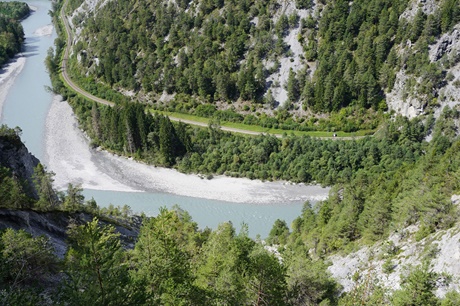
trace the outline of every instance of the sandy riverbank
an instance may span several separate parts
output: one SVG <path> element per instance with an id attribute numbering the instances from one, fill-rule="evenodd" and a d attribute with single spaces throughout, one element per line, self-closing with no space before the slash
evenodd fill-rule
<path id="1" fill-rule="evenodd" d="M 88 146 L 88 141 L 79 130 L 77 121 L 70 107 L 67 103 L 62 101 L 60 96 L 55 96 L 46 119 L 45 134 L 45 163 L 51 171 L 56 172 L 55 181 L 56 187 L 60 189 L 65 189 L 68 183 L 81 184 L 83 188 L 102 190 L 135 191 L 136 190 L 111 178 L 100 171 L 92 159 L 92 152 Z"/>
<path id="2" fill-rule="evenodd" d="M 26 61 L 26 57 L 18 56 L 3 66 L 0 70 L 0 118 L 2 117 L 3 109 L 3 105 L 5 101 L 10 88 L 13 84 L 15 79 L 19 74 L 22 70 Z"/>
<path id="3" fill-rule="evenodd" d="M 258 180 L 241 179 L 219 176 L 209 180 L 203 179 L 196 175 L 187 175 L 174 170 L 151 166 L 133 161 L 107 152 L 89 149 L 88 141 L 78 128 L 76 119 L 69 105 L 56 97 L 53 102 L 48 115 L 46 125 L 46 163 L 50 169 L 56 173 L 55 182 L 57 187 L 64 189 L 69 182 L 81 184 L 83 188 L 100 190 L 162 192 L 194 197 L 243 203 L 254 203 L 265 204 L 324 199 L 328 195 L 328 190 L 317 186 L 293 185 L 281 182 L 262 182 Z"/>
<path id="4" fill-rule="evenodd" d="M 32 35 L 38 37 L 47 36 L 51 36 L 53 32 L 54 26 L 50 24 L 45 26 L 44 26 L 35 30 Z"/>

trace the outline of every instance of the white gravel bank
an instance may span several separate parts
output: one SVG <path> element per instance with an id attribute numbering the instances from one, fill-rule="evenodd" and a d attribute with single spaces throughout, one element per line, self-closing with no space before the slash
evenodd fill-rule
<path id="1" fill-rule="evenodd" d="M 3 66 L 0 70 L 0 119 L 2 115 L 3 105 L 5 101 L 10 88 L 13 84 L 16 78 L 22 70 L 26 61 L 26 57 L 17 57 L 11 61 Z"/>
<path id="2" fill-rule="evenodd" d="M 219 200 L 243 203 L 257 203 L 261 204 L 284 203 L 302 200 L 319 200 L 327 197 L 329 189 L 316 186 L 295 185 L 281 182 L 263 182 L 259 180 L 253 180 L 220 176 L 216 177 L 211 180 L 203 179 L 196 175 L 186 175 L 175 170 L 156 167 L 140 163 L 102 151 L 93 150 L 88 147 L 88 140 L 78 128 L 76 119 L 72 112 L 71 107 L 57 97 L 53 102 L 47 118 L 46 129 L 46 165 L 56 173 L 55 182 L 58 188 L 65 188 L 68 182 L 82 184 L 83 188 L 99 190 L 128 191 L 165 192 L 179 195 Z"/>
<path id="3" fill-rule="evenodd" d="M 49 24 L 49 25 L 44 26 L 34 31 L 32 35 L 38 37 L 47 36 L 51 36 L 53 32 L 53 25 Z"/>

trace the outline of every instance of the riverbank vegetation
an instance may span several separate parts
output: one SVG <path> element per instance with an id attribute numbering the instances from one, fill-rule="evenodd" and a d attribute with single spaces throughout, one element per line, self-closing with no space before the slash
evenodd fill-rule
<path id="1" fill-rule="evenodd" d="M 26 3 L 16 2 L 0 2 L 0 66 L 4 64 L 15 56 L 21 50 L 24 39 L 24 33 L 20 20 L 26 17 L 30 13 L 29 7 Z"/>
<path id="2" fill-rule="evenodd" d="M 22 20 L 30 14 L 30 10 L 29 6 L 25 3 L 23 2 L 13 1 L 11 2 L 0 2 L 0 14 L 5 17 L 18 21 Z"/>
<path id="3" fill-rule="evenodd" d="M 325 140 L 285 135 L 280 139 L 270 135 L 244 136 L 221 131 L 215 123 L 206 128 L 192 128 L 184 124 L 171 123 L 168 118 L 157 114 L 152 116 L 146 113 L 141 104 L 131 104 L 119 105 L 113 108 L 84 102 L 73 105 L 82 125 L 97 145 L 163 166 L 174 167 L 182 171 L 237 176 L 267 180 L 285 180 L 302 183 L 318 183 L 334 187 L 329 199 L 314 209 L 306 208 L 307 213 L 314 215 L 313 210 L 317 211 L 319 219 L 304 221 L 298 219 L 299 235 L 305 236 L 322 253 L 341 249 L 351 242 L 363 238 L 370 241 L 382 238 L 393 225 L 404 226 L 420 221 L 424 224 L 422 236 L 439 228 L 449 227 L 456 219 L 455 207 L 449 206 L 449 195 L 459 188 L 454 178 L 457 170 L 455 155 L 457 149 L 456 122 L 459 115 L 457 110 L 446 110 L 436 124 L 428 118 L 424 121 L 417 119 L 411 121 L 401 116 L 390 122 L 374 136 L 356 140 Z M 432 138 L 431 142 L 424 142 L 428 134 Z M 422 212 L 428 213 L 432 217 L 422 216 Z M 415 203 L 409 199 L 419 199 Z M 421 200 L 418 194 L 427 200 Z"/>
<path id="4" fill-rule="evenodd" d="M 13 129 L 3 125 L 0 128 L 0 146 L 2 149 L 2 154 L 0 154 L 0 208 L 7 209 L 22 209 L 29 210 L 31 209 L 44 212 L 49 211 L 65 211 L 69 212 L 84 211 L 95 215 L 100 218 L 113 217 L 122 219 L 128 217 L 130 209 L 126 206 L 117 208 L 113 205 L 107 208 L 98 208 L 94 201 L 95 200 L 85 201 L 80 187 L 69 184 L 66 192 L 59 192 L 55 190 L 53 186 L 54 178 L 54 173 L 48 170 L 35 159 L 31 158 L 20 138 L 21 131 L 19 128 Z M 33 167 L 33 173 L 26 173 L 28 167 Z M 37 162 L 34 168 L 34 162 Z M 27 167 L 24 163 L 28 163 Z"/>
<path id="5" fill-rule="evenodd" d="M 285 135 L 281 139 L 271 135 L 245 136 L 221 131 L 218 122 L 211 121 L 208 128 L 196 128 L 180 123 L 171 123 L 168 118 L 159 114 L 150 115 L 142 104 L 128 103 L 111 107 L 89 103 L 78 97 L 74 97 L 69 100 L 80 120 L 81 127 L 91 136 L 94 145 L 123 154 L 130 155 L 154 164 L 177 168 L 183 172 L 196 172 L 210 174 L 221 174 L 268 180 L 284 180 L 307 183 L 318 182 L 325 185 L 331 185 L 341 182 L 348 182 L 360 169 L 368 170 L 377 165 L 383 170 L 397 168 L 403 163 L 414 163 L 422 153 L 421 141 L 429 131 L 430 127 L 417 120 L 410 122 L 406 119 L 400 118 L 381 129 L 380 136 L 354 140 L 325 140 L 303 136 Z M 386 135 L 392 135 L 391 140 Z"/>

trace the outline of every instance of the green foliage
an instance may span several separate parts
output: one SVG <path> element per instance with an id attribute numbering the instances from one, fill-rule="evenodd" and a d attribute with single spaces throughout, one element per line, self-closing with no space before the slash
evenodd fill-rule
<path id="1" fill-rule="evenodd" d="M 296 6 L 301 9 L 308 9 L 312 7 L 313 5 L 313 1 L 309 0 L 296 0 Z"/>
<path id="2" fill-rule="evenodd" d="M 67 211 L 72 212 L 78 211 L 83 209 L 84 201 L 84 197 L 82 194 L 83 189 L 79 186 L 75 186 L 70 183 L 69 182 L 67 190 L 67 194 L 63 203 L 62 204 L 62 208 Z"/>
<path id="3" fill-rule="evenodd" d="M 402 228 L 418 222 L 421 226 L 420 238 L 439 229 L 449 228 L 458 218 L 458 211 L 451 205 L 450 196 L 459 188 L 457 183 L 458 159 L 457 155 L 459 142 L 452 133 L 453 123 L 457 115 L 447 110 L 434 129 L 433 141 L 429 145 L 422 142 L 425 127 L 415 122 L 410 124 L 406 121 L 401 121 L 395 125 L 382 129 L 382 145 L 386 147 L 380 151 L 370 142 L 365 145 L 369 150 L 365 155 L 363 163 L 368 166 L 361 169 L 350 167 L 350 181 L 334 186 L 327 200 L 317 204 L 314 212 L 307 205 L 302 215 L 294 221 L 290 240 L 295 241 L 300 240 L 319 255 L 336 250 L 342 250 L 348 245 L 359 239 L 371 242 L 385 237 L 391 228 Z M 400 143 L 392 154 L 391 143 L 395 140 Z M 374 158 L 381 161 L 377 164 L 366 164 Z M 404 151 L 410 146 L 417 151 Z M 355 153 L 354 158 L 360 158 Z"/>
<path id="4" fill-rule="evenodd" d="M 444 32 L 448 31 L 456 24 L 460 21 L 460 2 L 457 0 L 446 0 L 442 2 L 440 10 L 441 26 L 442 31 Z"/>
<path id="5" fill-rule="evenodd" d="M 82 125 L 93 138 L 93 142 L 97 145 L 101 145 L 108 149 L 121 152 L 124 154 L 155 161 L 157 163 L 166 166 L 171 166 L 176 162 L 176 158 L 182 156 L 192 149 L 190 137 L 185 126 L 180 124 L 176 127 L 170 122 L 169 118 L 156 114 L 153 117 L 145 112 L 144 108 L 141 104 L 125 103 L 114 107 L 102 106 L 94 104 L 90 108 L 88 104 L 75 98 L 73 102 L 75 112 L 82 117 Z"/>
<path id="6" fill-rule="evenodd" d="M 98 219 L 94 218 L 92 221 L 80 226 L 71 226 L 68 232 L 70 247 L 66 254 L 65 271 L 68 277 L 63 288 L 63 299 L 70 305 L 128 305 L 139 304 L 143 302 L 143 294 L 130 280 L 128 270 L 128 266 L 125 260 L 125 255 L 120 243 L 119 234 L 115 233 L 113 226 L 108 226 L 102 227 L 98 225 Z"/>
<path id="7" fill-rule="evenodd" d="M 57 266 L 57 260 L 47 238 L 42 236 L 34 237 L 22 230 L 18 231 L 8 229 L 1 233 L 0 248 L 0 264 L 1 268 L 0 279 L 0 288 L 16 290 L 31 285 L 41 285 L 41 282 L 46 279 L 52 273 L 56 272 Z"/>
<path id="8" fill-rule="evenodd" d="M 178 2 L 178 5 L 167 4 L 155 6 L 129 1 L 119 6 L 104 6 L 98 17 L 91 16 L 87 19 L 83 34 L 84 46 L 80 45 L 75 53 L 84 58 L 78 65 L 73 58 L 73 74 L 78 77 L 89 72 L 92 78 L 102 81 L 114 89 L 121 87 L 140 93 L 152 93 L 159 94 L 163 92 L 199 97 L 201 101 L 213 104 L 215 100 L 234 101 L 241 99 L 259 102 L 266 89 L 266 77 L 275 71 L 268 72 L 260 60 L 265 59 L 275 62 L 289 50 L 283 39 L 291 29 L 299 26 L 299 18 L 296 12 L 289 17 L 282 12 L 275 22 L 271 18 L 279 9 L 279 4 L 273 1 L 250 0 L 243 3 L 218 1 L 201 1 L 199 5 Z M 301 22 L 302 30 L 298 38 L 305 49 L 307 60 L 317 60 L 317 67 L 311 80 L 297 84 L 292 79 L 287 84 L 290 101 L 296 101 L 300 98 L 309 101 L 308 105 L 315 111 L 336 111 L 350 105 L 356 105 L 360 108 L 378 107 L 378 103 L 384 99 L 383 89 L 393 82 L 393 60 L 389 55 L 393 46 L 407 36 L 416 41 L 422 34 L 427 16 L 420 12 L 409 26 L 410 30 L 406 31 L 406 24 L 397 20 L 406 7 L 406 0 L 355 1 L 350 5 L 345 1 L 333 1 L 321 4 L 322 12 L 320 17 L 309 16 Z M 308 9 L 312 7 L 313 1 L 296 1 L 297 9 Z M 312 96 L 300 95 L 300 88 L 311 82 Z M 455 12 L 443 19 L 455 20 Z M 98 58 L 102 63 L 96 64 L 90 58 Z M 379 84 L 381 74 L 386 75 L 385 80 Z M 123 21 L 119 16 L 127 16 Z M 453 4 L 444 4 L 449 8 Z"/>
<path id="9" fill-rule="evenodd" d="M 276 258 L 274 254 L 270 253 L 260 245 L 256 245 L 249 255 L 249 275 L 250 275 L 248 288 L 249 294 L 249 298 L 253 305 L 285 305 L 285 297 L 287 287 L 285 277 L 285 267 L 281 265 L 278 258 Z"/>
<path id="10" fill-rule="evenodd" d="M 94 67 L 92 75 L 110 85 L 118 85 L 138 91 L 143 90 L 147 92 L 173 92 L 198 95 L 211 101 L 216 97 L 220 99 L 233 99 L 239 96 L 251 99 L 256 98 L 259 93 L 260 86 L 254 78 L 257 72 L 251 64 L 247 67 L 239 67 L 239 62 L 249 48 L 247 41 L 252 30 L 257 31 L 256 38 L 260 43 L 257 50 L 251 50 L 252 54 L 262 55 L 271 52 L 270 46 L 261 42 L 271 43 L 272 39 L 269 35 L 269 27 L 257 29 L 250 22 L 253 14 L 247 11 L 247 6 L 254 3 L 226 5 L 224 13 L 220 15 L 215 13 L 224 5 L 224 1 L 213 3 L 203 0 L 199 8 L 194 5 L 190 7 L 186 4 L 152 6 L 144 2 L 136 4 L 129 1 L 122 5 L 113 7 L 105 6 L 101 8 L 102 12 L 98 18 L 89 18 L 83 35 L 89 35 L 91 31 L 101 37 L 109 37 L 109 45 L 98 43 L 90 43 L 84 53 L 86 58 L 92 58 L 94 54 L 101 59 L 101 65 Z M 87 68 L 95 64 L 89 60 L 85 60 L 81 62 Z M 246 71 L 244 80 L 237 77 L 239 71 Z M 137 55 L 130 50 L 140 50 L 143 56 Z M 119 16 L 129 15 L 129 19 L 121 20 Z M 259 14 L 267 18 L 268 12 Z M 185 47 L 193 49 L 194 52 L 187 51 Z M 75 72 L 82 68 L 74 66 Z M 96 27 L 100 30 L 96 32 L 91 30 Z M 145 35 L 146 30 L 151 34 Z"/>
<path id="11" fill-rule="evenodd" d="M 19 21 L 21 19 L 29 14 L 29 8 L 27 4 L 19 2 L 0 2 L 0 65 L 2 65 L 12 58 L 16 53 L 20 52 L 22 44 L 24 40 L 24 34 L 22 26 Z"/>
<path id="12" fill-rule="evenodd" d="M 212 305 L 249 305 L 285 305 L 286 289 L 285 268 L 275 256 L 264 249 L 261 244 L 256 243 L 247 237 L 247 228 L 243 227 L 242 231 L 237 236 L 231 223 L 223 223 L 210 236 L 203 246 L 202 251 L 197 262 L 197 272 L 196 285 L 204 290 L 208 303 Z"/>
<path id="13" fill-rule="evenodd" d="M 12 150 L 13 154 L 18 151 L 20 155 L 25 152 L 25 148 L 20 138 L 21 131 L 19 128 L 11 129 L 4 125 L 0 127 L 0 140 L 2 143 L 2 147 L 7 153 L 2 158 L 8 158 L 8 161 L 0 160 L 0 208 L 13 209 L 13 210 L 30 209 L 43 212 L 52 211 L 66 211 L 71 213 L 82 212 L 86 212 L 107 219 L 115 220 L 118 222 L 125 222 L 130 220 L 132 213 L 131 209 L 126 205 L 122 207 L 115 207 L 112 205 L 107 208 L 99 208 L 93 198 L 85 202 L 80 185 L 68 184 L 67 192 L 59 192 L 53 188 L 54 177 L 55 173 L 48 171 L 40 162 L 35 168 L 32 177 L 21 177 L 21 175 L 27 175 L 27 173 L 16 172 L 15 168 L 11 168 L 14 163 L 19 169 L 23 166 L 21 156 L 10 156 Z M 185 136 L 184 142 L 189 146 L 190 144 Z"/>
<path id="14" fill-rule="evenodd" d="M 197 225 L 190 220 L 190 216 L 182 211 L 169 211 L 163 208 L 158 216 L 144 221 L 140 234 L 133 253 L 133 263 L 135 270 L 133 274 L 134 280 L 143 287 L 148 295 L 147 304 L 174 305 L 184 305 L 197 304 L 201 299 L 201 293 L 193 284 L 194 277 L 191 270 L 192 256 L 196 254 L 199 246 L 200 236 L 197 230 Z"/>
<path id="15" fill-rule="evenodd" d="M 393 272 L 395 267 L 395 265 L 392 260 L 393 259 L 389 258 L 383 263 L 382 267 L 382 271 L 386 274 L 389 274 Z"/>
<path id="16" fill-rule="evenodd" d="M 39 294 L 42 292 L 44 284 L 58 271 L 58 260 L 54 254 L 54 250 L 51 245 L 48 238 L 42 236 L 34 237 L 22 230 L 16 231 L 12 229 L 6 229 L 0 233 L 0 305 L 41 305 L 45 304 L 45 298 Z"/>
<path id="17" fill-rule="evenodd" d="M 69 67 L 72 78 L 86 90 L 98 96 L 120 103 L 134 99 L 120 94 L 121 89 L 130 90 L 143 101 L 146 96 L 157 98 L 164 92 L 177 95 L 172 102 L 155 102 L 156 109 L 193 113 L 204 117 L 218 116 L 226 107 L 219 103 L 247 100 L 260 104 L 268 94 L 267 76 L 277 72 L 280 57 L 290 53 L 283 39 L 291 28 L 301 27 L 298 39 L 305 51 L 304 57 L 309 61 L 316 61 L 313 72 L 306 66 L 290 74 L 286 85 L 289 101 L 297 103 L 291 112 L 301 104 L 304 108 L 317 113 L 328 112 L 334 115 L 344 109 L 353 109 L 353 116 L 326 119 L 293 117 L 281 120 L 282 116 L 250 115 L 246 118 L 239 113 L 225 120 L 235 122 L 248 122 L 265 127 L 274 127 L 289 130 L 302 130 L 355 131 L 359 129 L 374 129 L 381 118 L 373 113 L 387 110 L 384 92 L 393 89 L 397 71 L 403 67 L 407 74 L 423 78 L 419 84 L 408 82 L 406 93 L 413 94 L 413 89 L 423 95 L 424 102 L 428 103 L 438 95 L 432 89 L 443 85 L 443 69 L 439 63 L 429 63 L 428 47 L 439 35 L 450 30 L 460 19 L 458 0 L 440 0 L 440 8 L 432 14 L 426 15 L 421 8 L 410 21 L 401 17 L 407 6 L 408 0 L 336 1 L 322 2 L 317 5 L 322 14 L 308 16 L 299 22 L 297 13 L 288 16 L 280 11 L 280 5 L 274 1 L 251 0 L 240 3 L 233 1 L 203 1 L 191 4 L 181 1 L 154 6 L 132 0 L 120 5 L 102 7 L 99 16 L 90 13 L 85 21 L 81 40 L 75 46 Z M 52 78 L 54 88 L 67 96 L 67 92 L 58 78 Z M 296 1 L 297 10 L 312 8 L 313 1 Z M 68 14 L 81 4 L 81 0 L 69 2 Z M 411 46 L 409 51 L 401 50 L 409 40 Z M 264 66 L 272 61 L 275 67 L 269 69 Z M 57 61 L 47 66 L 58 68 Z M 362 118 L 364 112 L 372 118 Z M 280 15 L 274 23 L 273 15 Z M 270 106 L 275 102 L 268 98 Z M 170 158 L 163 163 L 170 164 Z"/>
<path id="18" fill-rule="evenodd" d="M 101 145 L 107 149 L 134 156 L 159 165 L 176 167 L 184 172 L 214 173 L 257 178 L 264 180 L 281 179 L 299 182 L 309 182 L 316 181 L 327 186 L 339 182 L 347 182 L 361 169 L 367 171 L 376 165 L 382 169 L 393 169 L 404 162 L 413 163 L 421 154 L 422 147 L 419 143 L 427 132 L 419 121 L 410 122 L 400 119 L 390 125 L 392 139 L 365 138 L 360 140 L 348 141 L 333 140 L 328 141 L 307 137 L 286 136 L 282 139 L 265 135 L 250 137 L 221 132 L 217 125 L 210 125 L 207 130 L 202 128 L 189 128 L 182 124 L 174 125 L 167 118 L 157 114 L 151 116 L 144 112 L 144 108 L 139 104 L 128 104 L 118 105 L 113 108 L 105 106 L 89 104 L 75 97 L 71 102 L 77 115 L 81 118 L 81 125 L 94 138 L 99 134 L 101 138 L 96 138 L 95 143 Z"/>
<path id="19" fill-rule="evenodd" d="M 279 129 L 289 131 L 327 131 L 332 132 L 336 131 L 352 132 L 375 129 L 386 116 L 381 111 L 387 108 L 384 99 L 379 102 L 379 111 L 368 110 L 367 112 L 352 106 L 344 108 L 336 112 L 331 112 L 327 118 L 310 117 L 308 120 L 302 116 L 294 116 L 291 112 L 294 105 L 290 100 L 284 107 L 274 111 L 274 116 L 270 116 L 263 112 L 250 112 L 242 115 L 232 108 L 225 110 L 217 110 L 216 107 L 210 104 L 200 104 L 195 100 L 187 100 L 183 95 L 179 95 L 166 106 L 155 106 L 161 111 L 173 112 L 183 114 L 211 118 L 220 120 L 222 123 L 227 122 L 240 123 L 257 126 L 270 129 Z M 273 99 L 273 94 L 269 88 L 261 102 L 265 103 L 269 106 L 273 108 L 277 106 L 277 102 Z M 293 85 L 292 89 L 294 102 L 298 100 L 299 91 L 299 85 L 303 81 L 299 80 L 293 78 Z M 311 83 L 307 81 L 304 88 L 304 94 L 312 98 L 313 96 Z M 243 111 L 255 110 L 255 106 L 244 105 Z M 305 98 L 304 105 L 305 109 L 311 105 L 309 98 Z"/>
<path id="20" fill-rule="evenodd" d="M 401 227 L 420 222 L 422 230 L 420 238 L 438 229 L 449 228 L 457 218 L 457 214 L 448 197 L 458 186 L 456 178 L 457 163 L 454 119 L 458 117 L 458 112 L 446 110 L 435 127 L 431 145 L 422 142 L 432 125 L 428 120 L 426 126 L 418 119 L 411 122 L 406 119 L 398 118 L 381 129 L 378 136 L 354 141 L 326 141 L 304 137 L 285 136 L 282 140 L 269 136 L 245 137 L 224 133 L 214 124 L 207 129 L 190 129 L 182 124 L 176 126 L 160 115 L 148 116 L 139 104 L 119 105 L 119 113 L 112 108 L 98 106 L 100 120 L 93 120 L 95 105 L 77 104 L 77 110 L 89 115 L 83 125 L 92 126 L 96 121 L 101 126 L 110 126 L 108 130 L 101 129 L 100 133 L 103 141 L 114 149 L 129 148 L 139 157 L 161 164 L 175 165 L 182 171 L 192 171 L 208 173 L 219 173 L 265 179 L 283 179 L 302 182 L 320 182 L 326 185 L 341 184 L 334 187 L 329 199 L 318 204 L 314 210 L 307 205 L 301 217 L 295 220 L 292 233 L 288 239 L 285 225 L 279 232 L 273 232 L 268 239 L 283 243 L 288 240 L 297 243 L 301 241 L 311 248 L 319 255 L 341 249 L 363 237 L 365 241 L 372 241 L 385 237 L 391 226 Z M 64 209 L 72 211 L 92 208 L 82 205 L 82 200 L 75 200 L 78 192 L 71 189 L 66 201 L 73 204 Z M 42 199 L 46 199 L 47 189 L 43 188 Z M 44 202 L 46 207 L 55 207 Z"/>
<path id="21" fill-rule="evenodd" d="M 203 289 L 207 294 L 207 298 L 211 304 L 219 304 L 228 303 L 234 305 L 244 304 L 247 298 L 244 288 L 247 279 L 245 273 L 248 263 L 248 256 L 253 246 L 254 242 L 250 241 L 245 235 L 237 236 L 231 223 L 225 223 L 220 225 L 215 231 L 210 234 L 209 238 L 203 246 L 201 254 L 198 259 L 197 266 L 197 277 L 195 282 L 198 287 Z"/>
<path id="22" fill-rule="evenodd" d="M 13 1 L 11 2 L 0 2 L 0 15 L 13 19 L 17 21 L 18 21 L 24 18 L 30 13 L 30 9 L 28 5 L 26 3 L 22 2 Z"/>
<path id="23" fill-rule="evenodd" d="M 199 232 L 189 217 L 177 212 L 161 211 L 159 216 L 146 221 L 135 249 L 130 255 L 129 272 L 112 230 L 92 240 L 102 249 L 106 248 L 97 241 L 107 236 L 114 250 L 115 274 L 106 273 L 122 291 L 132 285 L 146 293 L 147 303 L 170 304 L 278 304 L 290 303 L 308 305 L 337 302 L 337 285 L 330 279 L 323 262 L 311 260 L 306 251 L 321 257 L 359 241 L 370 242 L 386 237 L 390 230 L 416 223 L 420 223 L 419 239 L 438 229 L 449 228 L 458 218 L 458 213 L 449 200 L 449 195 L 458 190 L 459 150 L 455 121 L 459 116 L 457 112 L 446 110 L 433 131 L 433 140 L 429 144 L 423 141 L 431 130 L 431 123 L 397 118 L 382 128 L 376 137 L 350 141 L 329 141 L 285 135 L 281 140 L 270 136 L 245 137 L 224 133 L 218 129 L 218 120 L 245 122 L 270 127 L 304 130 L 317 128 L 351 130 L 376 123 L 364 114 L 363 109 L 385 110 L 384 90 L 392 89 L 398 68 L 403 66 L 412 77 L 421 77 L 420 85 L 409 79 L 407 91 L 416 90 L 428 95 L 444 80 L 443 68 L 428 61 L 429 44 L 436 37 L 452 28 L 458 21 L 458 0 L 441 0 L 439 12 L 426 16 L 420 9 L 411 23 L 400 17 L 409 2 L 404 0 L 324 1 L 320 19 L 310 16 L 300 24 L 302 32 L 298 39 L 304 47 L 307 60 L 316 62 L 314 75 L 291 71 L 286 86 L 291 101 L 303 100 L 305 108 L 319 112 L 332 111 L 329 120 L 293 118 L 287 110 L 278 110 L 273 117 L 262 114 L 239 115 L 234 109 L 219 110 L 215 101 L 250 100 L 258 104 L 266 88 L 265 77 L 269 74 L 261 60 L 276 61 L 288 51 L 282 39 L 298 22 L 298 17 L 282 15 L 274 25 L 270 15 L 278 5 L 272 1 L 203 1 L 198 5 L 181 1 L 164 5 L 127 1 L 102 8 L 97 16 L 89 16 L 83 35 L 84 43 L 75 46 L 75 55 L 81 55 L 81 67 L 72 59 L 72 74 L 85 89 L 118 102 L 115 108 L 83 103 L 79 97 L 70 97 L 82 125 L 94 139 L 95 144 L 161 165 L 176 167 L 185 172 L 215 173 L 264 179 L 284 179 L 299 182 L 318 182 L 324 185 L 336 185 L 327 200 L 313 207 L 307 202 L 301 214 L 293 223 L 290 236 L 286 224 L 280 221 L 275 224 L 268 240 L 287 243 L 282 263 L 243 232 L 238 236 L 231 224 L 224 224 L 210 234 Z M 130 99 L 112 92 L 119 87 L 143 94 L 177 93 L 176 98 L 163 109 L 191 112 L 217 120 L 206 129 L 175 125 L 163 116 L 147 114 L 142 104 L 124 103 Z M 396 305 L 438 305 L 433 293 L 436 277 L 426 266 L 413 271 L 404 281 L 403 288 L 390 299 Z M 385 291 L 370 281 L 359 286 L 340 300 L 339 305 L 382 305 L 391 302 Z M 82 288 L 78 280 L 85 280 L 89 289 L 72 291 L 76 295 L 102 298 L 100 281 L 94 277 L 94 266 L 85 265 L 86 258 L 80 267 L 77 261 L 68 261 L 75 288 Z M 397 47 L 410 39 L 414 52 L 401 55 Z M 69 207 L 82 207 L 76 191 L 68 194 Z M 49 69 L 57 71 L 57 55 L 50 54 Z M 308 1 L 296 1 L 296 6 L 307 8 L 313 4 Z M 82 248 L 76 256 L 81 259 L 90 250 Z M 385 266 L 390 271 L 391 258 Z M 77 76 L 88 72 L 90 77 Z"/>
<path id="24" fill-rule="evenodd" d="M 403 280 L 402 289 L 395 292 L 392 297 L 392 305 L 399 306 L 408 305 L 438 305 L 440 304 L 434 293 L 434 289 L 436 288 L 436 284 L 437 274 L 429 270 L 429 266 L 425 264 L 412 270 L 408 276 Z"/>
<path id="25" fill-rule="evenodd" d="M 0 167 L 0 206 L 5 208 L 14 209 L 28 208 L 32 205 L 32 200 L 26 195 L 25 190 L 27 183 L 12 174 L 10 169 L 4 167 Z"/>
<path id="26" fill-rule="evenodd" d="M 390 302 L 388 291 L 378 284 L 378 280 L 372 279 L 373 275 L 367 275 L 365 280 L 354 287 L 351 291 L 346 293 L 341 296 L 338 302 L 339 306 L 371 305 L 376 306 L 393 305 Z"/>
<path id="27" fill-rule="evenodd" d="M 289 305 L 319 305 L 321 302 L 335 304 L 339 292 L 339 288 L 337 284 L 332 278 L 330 274 L 327 270 L 327 265 L 320 260 L 313 261 L 307 254 L 307 250 L 303 247 L 299 247 L 295 249 L 288 249 L 288 251 L 283 253 L 283 259 L 286 263 L 287 269 L 286 273 L 287 277 L 288 299 Z"/>
<path id="28" fill-rule="evenodd" d="M 442 299 L 441 304 L 441 306 L 450 306 L 459 305 L 460 303 L 460 293 L 456 291 L 450 291 L 448 292 L 447 292 L 444 299 Z"/>
<path id="29" fill-rule="evenodd" d="M 247 227 L 243 226 L 240 234 L 236 234 L 231 222 L 222 224 L 215 230 L 199 231 L 196 224 L 186 212 L 177 207 L 173 210 L 162 209 L 157 217 L 145 218 L 134 250 L 125 250 L 121 247 L 119 235 L 112 226 L 101 226 L 96 218 L 83 225 L 71 225 L 68 232 L 69 248 L 60 267 L 67 277 L 57 277 L 57 260 L 47 239 L 43 237 L 34 238 L 23 231 L 7 230 L 0 235 L 0 301 L 4 304 L 39 305 L 43 304 L 94 305 L 263 305 L 362 305 L 457 305 L 458 292 L 449 292 L 441 302 L 434 294 L 438 275 L 430 271 L 427 264 L 412 269 L 408 275 L 403 277 L 402 289 L 390 296 L 369 274 L 351 291 L 339 297 L 340 287 L 331 277 L 326 265 L 321 259 L 311 260 L 308 247 L 293 240 L 288 243 L 279 258 L 265 249 L 262 244 L 247 237 Z M 52 286 L 62 283 L 58 291 L 48 288 L 46 295 L 40 286 L 53 280 Z M 307 203 L 301 216 L 306 220 L 311 219 L 312 211 Z"/>
<path id="30" fill-rule="evenodd" d="M 382 89 L 377 82 L 380 72 L 390 53 L 391 48 L 395 42 L 392 36 L 400 32 L 399 16 L 405 8 L 406 1 L 392 1 L 376 0 L 374 1 L 355 1 L 350 5 L 345 1 L 333 1 L 327 4 L 319 21 L 318 33 L 314 40 L 322 42 L 318 46 L 312 41 L 307 46 L 307 57 L 311 60 L 315 59 L 317 54 L 317 69 L 313 75 L 310 96 L 304 96 L 310 107 L 318 111 L 327 110 L 337 110 L 348 105 L 357 105 L 364 108 L 377 107 L 378 102 L 383 99 Z"/>
<path id="31" fill-rule="evenodd" d="M 289 236 L 289 228 L 286 222 L 282 220 L 278 219 L 277 219 L 273 225 L 273 226 L 266 240 L 268 244 L 286 244 L 288 236 Z"/>
<path id="32" fill-rule="evenodd" d="M 85 0 L 67 0 L 67 4 L 66 9 L 68 12 L 72 12 L 80 6 L 84 1 Z"/>
<path id="33" fill-rule="evenodd" d="M 33 179 L 39 196 L 39 199 L 35 205 L 36 208 L 44 211 L 54 209 L 58 207 L 60 203 L 52 184 L 54 180 L 53 175 L 54 177 L 54 172 L 47 172 L 45 167 L 41 164 L 38 164 L 34 171 L 34 175 Z"/>
<path id="34" fill-rule="evenodd" d="M 295 102 L 299 99 L 300 95 L 300 87 L 299 82 L 296 78 L 296 73 L 291 69 L 290 69 L 286 87 L 288 94 L 288 98 L 291 102 Z"/>

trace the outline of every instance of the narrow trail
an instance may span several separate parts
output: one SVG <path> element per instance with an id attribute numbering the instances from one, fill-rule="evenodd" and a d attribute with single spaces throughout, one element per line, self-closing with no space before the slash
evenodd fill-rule
<path id="1" fill-rule="evenodd" d="M 97 97 L 87 92 L 79 87 L 72 81 L 67 72 L 67 64 L 72 43 L 72 32 L 67 19 L 65 15 L 64 11 L 67 5 L 68 1 L 66 0 L 61 9 L 60 15 L 63 22 L 65 26 L 66 34 L 67 32 L 66 48 L 64 52 L 64 56 L 62 62 L 61 70 L 64 80 L 68 85 L 71 88 L 76 92 L 91 100 L 104 105 L 113 106 L 116 104 L 114 103 Z"/>
<path id="2" fill-rule="evenodd" d="M 64 80 L 71 89 L 88 99 L 92 101 L 113 107 L 115 103 L 95 96 L 81 88 L 72 81 L 67 72 L 67 63 L 69 58 L 70 50 L 72 46 L 72 32 L 67 18 L 64 12 L 69 0 L 66 0 L 63 5 L 60 12 L 60 16 L 64 24 L 67 35 L 66 46 L 61 66 L 61 72 Z M 221 126 L 221 130 L 236 133 L 251 135 L 269 134 L 281 139 L 283 134 L 254 132 L 254 131 L 229 127 Z M 187 124 L 198 126 L 207 127 L 207 123 L 185 119 L 183 119 L 168 115 L 169 119 L 173 121 L 186 123 Z M 341 140 L 353 140 L 366 137 L 364 136 L 357 136 L 349 137 L 351 136 L 339 137 L 319 137 L 311 136 L 318 139 Z M 288 134 L 291 132 L 287 130 L 286 133 Z"/>

